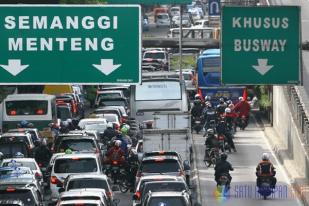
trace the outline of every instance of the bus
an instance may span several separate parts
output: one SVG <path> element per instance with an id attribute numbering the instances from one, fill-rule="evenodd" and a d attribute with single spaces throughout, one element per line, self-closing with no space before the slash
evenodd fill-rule
<path id="1" fill-rule="evenodd" d="M 136 119 L 136 121 L 142 124 L 148 121 L 152 121 L 154 118 L 154 113 L 161 112 L 188 112 L 189 103 L 184 83 L 179 80 L 179 75 L 175 72 L 150 72 L 143 74 L 142 84 L 138 85 L 132 86 L 131 93 L 130 104 L 131 116 Z"/>
<path id="2" fill-rule="evenodd" d="M 227 100 L 232 100 L 234 103 L 238 101 L 238 97 L 242 96 L 243 92 L 245 88 L 244 86 L 225 86 L 221 84 L 221 62 L 220 49 L 209 49 L 202 52 L 197 61 L 197 87 L 199 93 L 202 93 L 203 97 L 207 96 L 211 96 L 211 104 L 217 105 L 221 97 Z"/>
<path id="3" fill-rule="evenodd" d="M 3 102 L 3 112 L 2 117 L 3 120 L 2 131 L 6 133 L 9 129 L 13 129 L 17 128 L 17 124 L 24 120 L 28 121 L 28 122 L 32 123 L 34 128 L 38 128 L 41 132 L 46 128 L 48 128 L 50 123 L 57 123 L 56 101 L 56 97 L 54 95 L 40 94 L 13 94 L 6 97 Z"/>

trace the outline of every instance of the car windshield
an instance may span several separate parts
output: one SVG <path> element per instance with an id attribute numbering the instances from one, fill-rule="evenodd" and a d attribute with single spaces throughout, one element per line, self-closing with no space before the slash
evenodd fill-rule
<path id="1" fill-rule="evenodd" d="M 112 101 L 114 100 L 109 101 L 107 100 L 101 99 L 99 105 L 100 106 L 121 106 L 125 107 L 126 105 L 125 101 L 123 101 L 119 100 L 119 101 L 116 100 Z"/>
<path id="2" fill-rule="evenodd" d="M 168 19 L 169 18 L 168 15 L 158 15 L 157 18 L 160 19 Z"/>
<path id="3" fill-rule="evenodd" d="M 156 161 L 150 160 L 152 161 L 145 161 L 143 162 L 141 167 L 142 173 L 162 173 L 175 172 L 179 172 L 180 168 L 178 162 L 175 160 L 164 160 Z"/>
<path id="4" fill-rule="evenodd" d="M 67 190 L 75 189 L 88 188 L 95 188 L 108 190 L 108 188 L 107 181 L 103 180 L 97 179 L 84 178 L 86 179 L 77 179 L 69 181 L 68 185 Z"/>
<path id="5" fill-rule="evenodd" d="M 32 192 L 29 190 L 19 190 L 21 189 L 15 190 L 13 189 L 9 191 L 11 192 L 0 190 L 0 200 L 21 200 L 25 205 L 26 206 L 31 206 L 36 205 Z"/>
<path id="6" fill-rule="evenodd" d="M 61 197 L 62 202 L 63 201 L 68 200 L 74 200 L 78 199 L 87 200 L 100 200 L 100 197 L 96 196 L 76 196 L 78 197 L 74 196 L 69 196 L 65 197 Z M 76 204 L 73 205 L 76 206 Z M 79 205 L 78 203 L 77 205 Z M 82 205 L 84 205 L 83 203 Z"/>
<path id="7" fill-rule="evenodd" d="M 31 169 L 32 170 L 36 170 L 39 168 L 37 168 L 35 163 L 33 162 L 22 162 L 16 161 L 16 158 L 15 160 L 18 166 L 23 167 L 27 167 Z M 2 166 L 8 166 L 12 164 L 11 162 L 4 162 Z"/>
<path id="8" fill-rule="evenodd" d="M 72 113 L 71 113 L 69 108 L 65 107 L 57 107 L 57 117 L 61 119 L 62 120 L 72 119 Z"/>
<path id="9" fill-rule="evenodd" d="M 148 52 L 144 54 L 144 58 L 159 59 L 165 59 L 165 54 L 162 52 Z"/>
<path id="10" fill-rule="evenodd" d="M 94 172 L 98 171 L 96 160 L 93 158 L 76 158 L 72 157 L 74 158 L 56 159 L 55 163 L 54 168 L 55 173 L 81 173 Z"/>
<path id="11" fill-rule="evenodd" d="M 4 136 L 6 137 L 1 137 L 0 139 L 0 143 L 4 143 L 15 142 L 20 142 L 24 143 L 24 142 L 29 145 L 30 144 L 28 140 L 27 136 Z"/>
<path id="12" fill-rule="evenodd" d="M 7 116 L 8 115 L 12 116 L 21 115 L 46 115 L 48 110 L 48 101 L 30 100 L 23 100 L 21 101 L 8 101 L 5 103 Z"/>
<path id="13" fill-rule="evenodd" d="M 67 149 L 71 149 L 73 151 L 95 151 L 96 149 L 94 142 L 92 139 L 81 139 L 77 138 L 79 139 L 71 139 L 63 140 L 60 145 L 58 151 L 65 151 Z"/>
<path id="14" fill-rule="evenodd" d="M 150 191 L 154 192 L 159 191 L 177 191 L 181 192 L 182 191 L 187 190 L 184 183 L 180 182 L 168 182 L 170 183 L 162 182 L 154 182 L 156 183 L 152 183 L 144 184 L 141 190 L 142 190 L 142 197 L 144 193 L 145 194 L 146 194 Z"/>
<path id="15" fill-rule="evenodd" d="M 173 205 L 182 206 L 186 206 L 186 205 L 183 198 L 179 197 L 152 197 L 151 200 L 150 200 L 148 205 L 151 206 L 159 206 L 163 205 L 166 206 L 171 205 L 175 206 Z"/>
<path id="16" fill-rule="evenodd" d="M 107 125 L 105 124 L 89 124 L 85 125 L 85 130 L 90 130 L 103 131 L 105 130 Z M 90 136 L 89 133 L 88 135 Z"/>
<path id="17" fill-rule="evenodd" d="M 93 120 L 93 121 L 88 119 L 88 120 L 83 121 L 82 119 L 78 124 L 78 125 L 81 129 L 85 129 L 85 125 L 96 124 L 107 124 L 106 120 L 99 121 L 97 120 Z"/>

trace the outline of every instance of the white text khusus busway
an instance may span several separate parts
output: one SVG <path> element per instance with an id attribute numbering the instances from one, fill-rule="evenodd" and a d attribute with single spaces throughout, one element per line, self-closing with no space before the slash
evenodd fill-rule
<path id="1" fill-rule="evenodd" d="M 35 31 L 44 30 L 63 30 L 65 35 L 65 30 L 86 30 L 90 33 L 94 31 L 113 30 L 118 30 L 118 17 L 116 16 L 109 17 L 105 16 L 94 17 L 90 16 L 85 16 L 81 17 L 77 16 L 68 16 L 64 17 L 56 16 L 51 17 L 45 16 L 6 16 L 4 19 L 4 28 L 7 30 L 15 30 L 17 29 L 22 31 L 31 30 Z M 11 51 L 112 51 L 114 48 L 114 40 L 110 37 L 63 37 L 64 35 L 60 37 L 19 37 L 12 37 L 8 38 L 8 50 Z"/>
<path id="2" fill-rule="evenodd" d="M 276 29 L 287 30 L 289 27 L 289 18 L 285 17 L 279 18 L 281 17 L 232 17 L 232 29 L 238 29 L 247 30 L 254 29 L 257 33 L 263 30 L 264 33 L 266 31 L 271 32 Z M 233 47 L 235 52 L 286 52 L 287 39 L 274 39 L 266 38 L 268 39 L 258 38 L 251 38 L 249 37 L 245 39 L 235 38 L 233 43 L 234 47 Z"/>

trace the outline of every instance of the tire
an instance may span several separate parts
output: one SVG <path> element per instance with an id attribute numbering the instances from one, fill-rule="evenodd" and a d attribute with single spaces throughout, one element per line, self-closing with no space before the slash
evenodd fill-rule
<path id="1" fill-rule="evenodd" d="M 119 177 L 119 183 L 118 183 L 120 191 L 123 193 L 126 193 L 129 189 L 128 182 L 125 175 L 123 174 L 122 173 Z"/>
<path id="2" fill-rule="evenodd" d="M 263 199 L 266 200 L 267 198 L 266 194 L 265 196 L 264 194 Z"/>

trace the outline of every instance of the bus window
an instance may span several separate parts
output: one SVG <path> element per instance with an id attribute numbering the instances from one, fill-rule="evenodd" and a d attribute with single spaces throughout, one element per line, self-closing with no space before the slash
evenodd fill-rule
<path id="1" fill-rule="evenodd" d="M 20 115 L 45 115 L 47 114 L 48 106 L 48 101 L 44 101 L 26 100 L 23 100 L 19 101 L 7 101 L 5 105 L 6 107 L 6 111 L 7 115 L 11 116 Z"/>

